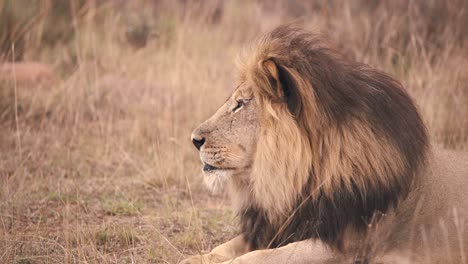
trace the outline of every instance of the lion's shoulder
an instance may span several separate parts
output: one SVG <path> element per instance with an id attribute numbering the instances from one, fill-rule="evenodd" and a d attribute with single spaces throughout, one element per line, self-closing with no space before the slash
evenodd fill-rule
<path id="1" fill-rule="evenodd" d="M 419 189 L 427 188 L 428 189 L 427 195 L 435 199 L 438 197 L 443 198 L 449 204 L 455 205 L 456 204 L 463 200 L 463 204 L 468 204 L 468 201 L 464 202 L 464 197 L 468 192 L 468 153 L 461 151 L 451 150 L 445 149 L 439 146 L 431 147 L 431 150 L 425 170 L 423 170 L 423 175 L 420 177 L 422 182 Z"/>

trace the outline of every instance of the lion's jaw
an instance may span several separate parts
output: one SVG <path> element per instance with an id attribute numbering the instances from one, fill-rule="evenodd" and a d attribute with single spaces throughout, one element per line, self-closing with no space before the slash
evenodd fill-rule
<path id="1" fill-rule="evenodd" d="M 241 85 L 217 111 L 214 115 L 204 122 L 192 132 L 192 140 L 200 152 L 200 156 L 202 163 L 202 172 L 205 184 L 214 193 L 218 193 L 223 190 L 226 183 L 229 179 L 234 177 L 239 178 L 244 177 L 249 174 L 253 164 L 259 129 L 257 106 L 250 88 Z"/>

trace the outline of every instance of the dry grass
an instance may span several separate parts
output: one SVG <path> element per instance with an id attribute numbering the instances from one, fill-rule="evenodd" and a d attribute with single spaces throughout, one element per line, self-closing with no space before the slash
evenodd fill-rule
<path id="1" fill-rule="evenodd" d="M 185 255 L 209 249 L 236 233 L 236 218 L 228 209 L 229 201 L 223 196 L 209 196 L 200 182 L 198 156 L 188 140 L 191 130 L 214 111 L 235 87 L 234 60 L 241 47 L 264 31 L 282 23 L 299 19 L 305 27 L 328 35 L 348 57 L 373 65 L 392 74 L 402 81 L 416 100 L 427 123 L 434 141 L 450 148 L 468 150 L 468 14 L 467 1 L 395 1 L 381 2 L 360 0 L 304 3 L 300 1 L 231 1 L 215 4 L 211 1 L 138 1 L 128 5 L 111 1 L 89 6 L 93 1 L 70 1 L 70 16 L 64 30 L 70 31 L 59 41 L 49 41 L 57 36 L 46 32 L 54 27 L 52 11 L 44 0 L 36 15 L 20 25 L 24 34 L 14 37 L 21 42 L 23 60 L 44 62 L 51 65 L 57 76 L 52 82 L 16 82 L 11 73 L 0 75 L 0 263 L 175 263 Z M 12 60 L 12 50 L 1 43 L 4 63 Z M 1 14 L 9 13 L 8 0 L 0 0 Z M 0 33 L 0 42 L 12 39 Z"/>

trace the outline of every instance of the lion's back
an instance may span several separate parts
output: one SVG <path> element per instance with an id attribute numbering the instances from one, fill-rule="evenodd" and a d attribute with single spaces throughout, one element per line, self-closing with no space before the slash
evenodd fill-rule
<path id="1" fill-rule="evenodd" d="M 468 213 L 468 201 L 465 196 L 468 194 L 468 152 L 449 150 L 438 147 L 433 147 L 432 156 L 428 165 L 430 169 L 429 173 L 427 175 L 427 181 L 431 187 L 430 189 L 435 191 L 436 194 L 446 197 L 448 205 L 452 204 L 452 206 L 464 206 Z"/>
<path id="2" fill-rule="evenodd" d="M 419 178 L 419 184 L 401 205 L 396 217 L 396 225 L 393 226 L 390 241 L 402 250 L 417 251 L 419 257 L 432 263 L 439 263 L 438 259 L 444 262 L 449 258 L 458 260 L 462 259 L 462 255 L 468 256 L 468 208 L 468 201 L 465 197 L 468 193 L 468 153 L 459 151 L 448 150 L 438 147 L 432 147 L 431 154 Z"/>

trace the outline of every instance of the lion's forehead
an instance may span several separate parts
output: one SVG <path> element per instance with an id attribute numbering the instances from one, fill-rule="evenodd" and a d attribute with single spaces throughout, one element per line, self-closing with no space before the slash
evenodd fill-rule
<path id="1" fill-rule="evenodd" d="M 233 93 L 232 96 L 235 99 L 242 98 L 246 99 L 250 99 L 253 96 L 252 85 L 247 82 L 244 81 L 239 85 Z"/>

